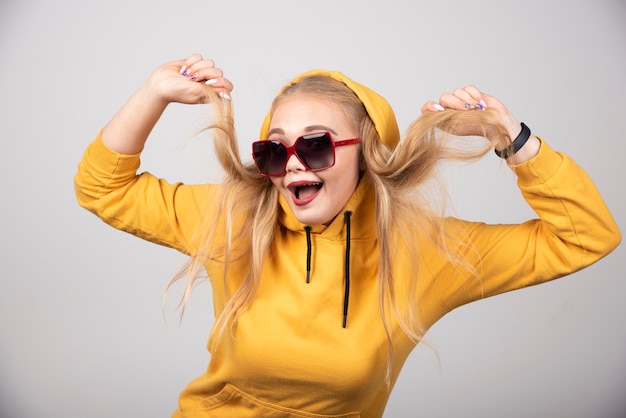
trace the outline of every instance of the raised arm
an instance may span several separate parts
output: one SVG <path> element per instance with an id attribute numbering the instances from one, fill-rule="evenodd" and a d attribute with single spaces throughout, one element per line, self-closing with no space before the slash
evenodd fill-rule
<path id="1" fill-rule="evenodd" d="M 447 303 L 445 311 L 480 298 L 540 283 L 575 272 L 592 264 L 611 252 L 621 241 L 621 232 L 594 184 L 585 171 L 566 155 L 555 151 L 545 142 L 531 135 L 527 141 L 507 162 L 516 175 L 521 194 L 539 217 L 521 224 L 499 225 L 450 220 L 450 227 L 461 231 L 462 237 L 458 240 L 469 239 L 468 245 L 463 247 L 469 262 L 475 267 L 478 277 L 460 277 L 457 271 L 449 271 L 442 268 L 439 272 L 438 292 Z M 480 92 L 473 85 L 441 95 L 439 102 L 429 101 L 422 108 L 422 112 L 437 112 L 449 109 L 476 111 L 488 109 L 500 116 L 502 124 L 514 140 L 520 133 L 520 123 L 498 99 Z M 482 135 L 479 125 L 470 123 L 465 127 L 459 127 L 458 135 Z M 496 149 L 504 149 L 508 144 L 496 145 Z"/>
<path id="2" fill-rule="evenodd" d="M 206 205 L 215 189 L 209 185 L 190 186 L 179 183 L 171 184 L 148 173 L 137 174 L 140 163 L 140 153 L 151 131 L 169 103 L 197 104 L 212 100 L 228 100 L 232 85 L 215 66 L 213 61 L 194 55 L 184 60 L 174 61 L 157 68 L 137 91 L 102 130 L 98 138 L 88 146 L 79 165 L 75 179 L 75 190 L 78 203 L 112 226 L 150 241 L 189 253 L 194 251 L 195 246 L 191 241 L 203 216 L 206 216 Z"/>
<path id="3" fill-rule="evenodd" d="M 222 69 L 216 68 L 212 60 L 203 58 L 197 53 L 184 60 L 172 61 L 157 68 L 146 81 L 131 97 L 103 129 L 102 134 L 102 141 L 110 150 L 123 154 L 135 154 L 141 151 L 151 131 L 169 103 L 197 104 L 206 102 L 209 94 L 209 89 L 213 89 L 222 97 L 228 99 L 233 86 L 231 82 L 223 77 Z"/>

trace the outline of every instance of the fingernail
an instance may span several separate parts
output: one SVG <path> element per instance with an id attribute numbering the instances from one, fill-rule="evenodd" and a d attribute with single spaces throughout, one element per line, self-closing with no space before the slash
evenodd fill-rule
<path id="1" fill-rule="evenodd" d="M 478 103 L 475 105 L 477 109 L 483 110 L 484 108 L 483 104 L 479 103 Z"/>
<path id="2" fill-rule="evenodd" d="M 184 76 L 188 75 L 187 74 L 187 69 L 186 65 L 183 65 L 180 70 L 179 73 L 180 74 Z"/>
<path id="3" fill-rule="evenodd" d="M 189 79 L 193 81 L 195 81 L 197 77 L 197 74 L 193 74 L 189 76 Z"/>
<path id="4" fill-rule="evenodd" d="M 485 104 L 484 100 L 481 99 L 479 102 L 482 107 L 480 108 L 482 109 L 486 109 L 487 107 L 486 102 Z"/>
<path id="5" fill-rule="evenodd" d="M 205 83 L 207 85 L 211 85 L 216 83 L 217 81 L 217 79 L 208 79 L 210 80 L 206 80 Z"/>
<path id="6" fill-rule="evenodd" d="M 222 91 L 218 92 L 218 96 L 222 98 L 222 99 L 231 100 L 230 94 L 229 96 L 228 93 L 222 92 L 220 92 Z"/>
<path id="7" fill-rule="evenodd" d="M 475 106 L 469 103 L 465 103 L 464 106 L 467 109 L 473 109 L 474 107 Z"/>
<path id="8" fill-rule="evenodd" d="M 433 108 L 439 111 L 443 111 L 445 110 L 444 107 L 439 104 L 435 104 L 434 103 Z"/>

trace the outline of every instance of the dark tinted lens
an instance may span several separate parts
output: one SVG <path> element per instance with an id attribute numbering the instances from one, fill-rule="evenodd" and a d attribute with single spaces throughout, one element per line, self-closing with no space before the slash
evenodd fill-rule
<path id="1" fill-rule="evenodd" d="M 332 146 L 332 141 L 330 137 L 327 133 L 323 133 L 304 136 L 296 142 L 296 152 L 300 158 L 310 169 L 317 170 L 327 168 L 334 164 L 334 154 Z"/>
<path id="2" fill-rule="evenodd" d="M 285 167 L 287 151 L 283 144 L 277 141 L 271 141 L 261 141 L 253 144 L 253 153 L 255 161 L 260 172 L 264 174 L 273 175 L 281 173 Z"/>

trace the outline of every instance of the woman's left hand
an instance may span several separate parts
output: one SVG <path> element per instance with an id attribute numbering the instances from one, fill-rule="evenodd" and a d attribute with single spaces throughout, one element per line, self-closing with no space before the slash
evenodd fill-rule
<path id="1" fill-rule="evenodd" d="M 519 134 L 521 130 L 520 122 L 511 114 L 503 103 L 493 96 L 484 93 L 471 84 L 462 88 L 457 88 L 451 93 L 442 93 L 438 102 L 433 101 L 429 101 L 424 104 L 421 109 L 422 113 L 431 112 L 440 112 L 449 109 L 464 111 L 483 111 L 488 109 L 500 117 L 502 126 L 506 128 L 511 139 L 514 140 Z M 511 164 L 518 164 L 527 160 L 535 156 L 538 152 L 540 146 L 540 142 L 535 136 L 531 136 L 525 145 L 512 157 L 507 160 Z M 458 132 L 459 135 L 481 135 L 481 132 L 474 132 L 477 126 L 469 124 L 467 132 Z"/>

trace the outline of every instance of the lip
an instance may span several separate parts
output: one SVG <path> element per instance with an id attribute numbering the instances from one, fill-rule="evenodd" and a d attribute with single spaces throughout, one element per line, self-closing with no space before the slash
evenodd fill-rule
<path id="1" fill-rule="evenodd" d="M 304 206 L 312 202 L 320 193 L 322 189 L 321 186 L 316 193 L 309 197 L 305 199 L 298 199 L 292 189 L 302 186 L 306 185 L 310 185 L 316 183 L 323 183 L 319 181 L 313 180 L 311 181 L 295 181 L 288 184 L 287 187 L 290 192 L 291 197 L 293 202 L 296 206 Z"/>

